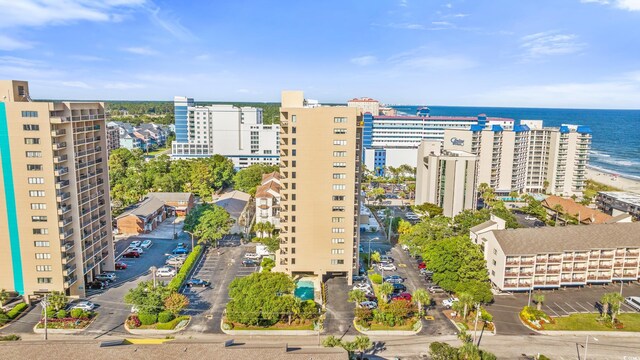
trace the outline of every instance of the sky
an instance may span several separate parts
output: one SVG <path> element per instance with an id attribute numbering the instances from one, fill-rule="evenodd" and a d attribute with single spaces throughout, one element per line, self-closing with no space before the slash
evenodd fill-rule
<path id="1" fill-rule="evenodd" d="M 39 99 L 112 100 L 172 100 L 175 95 L 192 97 L 201 101 L 279 101 L 281 90 L 304 90 L 305 96 L 326 103 L 343 103 L 354 97 L 373 97 L 384 103 L 428 105 L 640 109 L 640 0 L 324 0 L 320 1 L 300 0 L 169 1 L 149 0 L 0 0 L 0 79 L 29 80 L 32 98 Z"/>

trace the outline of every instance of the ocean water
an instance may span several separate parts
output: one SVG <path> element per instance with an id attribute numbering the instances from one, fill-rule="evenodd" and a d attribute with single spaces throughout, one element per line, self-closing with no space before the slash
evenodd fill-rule
<path id="1" fill-rule="evenodd" d="M 544 127 L 558 127 L 562 124 L 574 124 L 590 126 L 592 132 L 592 148 L 590 154 L 589 166 L 594 169 L 615 174 L 634 179 L 640 180 L 640 110 L 607 110 L 573 109 L 521 108 L 476 107 L 429 106 L 431 115 L 438 116 L 474 116 L 483 113 L 490 117 L 504 117 L 519 120 L 544 120 Z M 393 106 L 399 112 L 414 116 L 419 106 Z"/>

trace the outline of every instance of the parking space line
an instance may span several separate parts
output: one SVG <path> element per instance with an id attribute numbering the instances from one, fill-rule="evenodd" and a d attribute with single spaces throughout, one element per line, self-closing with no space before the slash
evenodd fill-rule
<path id="1" fill-rule="evenodd" d="M 590 312 L 590 311 L 578 302 L 575 303 L 586 311 L 584 312 L 588 312 L 586 313 Z"/>
<path id="2" fill-rule="evenodd" d="M 564 303 L 570 308 L 574 310 L 574 313 L 576 313 L 580 312 L 568 303 L 566 302 Z"/>
<path id="3" fill-rule="evenodd" d="M 548 306 L 547 305 L 547 309 L 548 309 L 554 313 L 556 317 L 557 317 L 561 316 L 552 308 Z"/>
<path id="4" fill-rule="evenodd" d="M 629 309 L 625 311 L 629 311 L 632 312 L 636 310 L 632 308 L 632 307 L 627 304 L 623 302 L 621 304 L 621 308 L 623 307 Z"/>
<path id="5" fill-rule="evenodd" d="M 559 309 L 567 314 L 569 314 L 569 312 L 565 310 L 558 304 L 554 302 L 554 303 Z"/>

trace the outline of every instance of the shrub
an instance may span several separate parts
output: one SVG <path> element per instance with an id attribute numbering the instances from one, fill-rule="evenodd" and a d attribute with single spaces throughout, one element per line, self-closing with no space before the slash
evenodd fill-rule
<path id="1" fill-rule="evenodd" d="M 382 275 L 376 273 L 374 274 L 369 275 L 370 280 L 375 284 L 382 284 L 383 280 Z"/>
<path id="2" fill-rule="evenodd" d="M 202 245 L 198 245 L 193 248 L 193 250 L 187 257 L 185 261 L 175 277 L 172 279 L 168 285 L 168 288 L 173 291 L 178 291 L 184 282 L 189 272 L 190 272 L 199 256 L 202 251 Z"/>
<path id="3" fill-rule="evenodd" d="M 0 341 L 16 341 L 21 340 L 21 337 L 19 335 L 13 334 L 9 334 L 11 335 L 1 336 L 0 337 Z"/>
<path id="4" fill-rule="evenodd" d="M 356 308 L 355 311 L 355 318 L 367 321 L 371 321 L 373 318 L 373 313 L 371 310 L 364 308 Z"/>
<path id="5" fill-rule="evenodd" d="M 164 311 L 159 313 L 157 318 L 159 323 L 165 323 L 169 322 L 174 319 L 174 317 L 172 313 L 167 311 Z"/>
<path id="6" fill-rule="evenodd" d="M 54 309 L 50 308 L 47 308 L 45 312 L 45 317 L 46 315 L 47 319 L 51 319 L 56 317 L 57 313 Z"/>
<path id="7" fill-rule="evenodd" d="M 232 330 L 234 327 L 233 323 L 226 321 L 222 324 L 222 329 L 225 330 Z"/>
<path id="8" fill-rule="evenodd" d="M 82 309 L 72 309 L 70 313 L 70 316 L 73 318 L 78 319 L 82 317 L 84 312 Z"/>
<path id="9" fill-rule="evenodd" d="M 29 307 L 28 306 L 26 303 L 22 303 L 18 304 L 6 314 L 10 319 L 14 319 L 15 318 L 25 310 Z"/>
<path id="10" fill-rule="evenodd" d="M 303 302 L 302 301 L 300 308 L 300 317 L 303 319 L 308 320 L 317 318 L 319 315 L 317 304 L 312 300 L 307 300 Z"/>
<path id="11" fill-rule="evenodd" d="M 141 326 L 141 322 L 137 315 L 131 315 L 127 321 L 127 325 L 131 328 L 137 328 Z"/>
<path id="12" fill-rule="evenodd" d="M 67 311 L 63 309 L 62 309 L 57 312 L 56 317 L 59 319 L 63 319 L 67 317 Z"/>
<path id="13" fill-rule="evenodd" d="M 9 316 L 4 313 L 1 313 L 0 311 L 0 326 L 2 326 L 10 321 L 10 320 Z"/>
<path id="14" fill-rule="evenodd" d="M 161 330 L 173 330 L 181 321 L 185 320 L 189 320 L 191 318 L 188 316 L 180 316 L 167 323 L 161 323 L 156 325 L 156 329 Z"/>
<path id="15" fill-rule="evenodd" d="M 487 311 L 483 308 L 481 306 L 481 312 L 480 316 L 483 321 L 488 322 L 492 322 L 493 320 L 493 316 Z"/>
<path id="16" fill-rule="evenodd" d="M 152 325 L 156 323 L 159 317 L 155 314 L 143 312 L 142 312 L 138 314 L 138 317 L 142 325 Z"/>

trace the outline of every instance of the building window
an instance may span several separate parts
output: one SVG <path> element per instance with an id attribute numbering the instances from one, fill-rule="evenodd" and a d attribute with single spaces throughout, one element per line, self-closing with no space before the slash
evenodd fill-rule
<path id="1" fill-rule="evenodd" d="M 331 264 L 334 265 L 340 265 L 344 264 L 344 260 L 342 259 L 331 259 Z"/>
<path id="2" fill-rule="evenodd" d="M 345 151 L 334 151 L 333 154 L 334 157 L 345 157 L 347 156 L 347 152 Z"/>
<path id="3" fill-rule="evenodd" d="M 341 195 L 334 195 L 336 196 L 332 196 L 332 200 L 335 201 L 343 201 L 345 200 L 345 196 Z"/>
<path id="4" fill-rule="evenodd" d="M 296 190 L 296 183 L 291 183 L 291 188 L 292 190 Z"/>
<path id="5" fill-rule="evenodd" d="M 40 144 L 40 138 L 24 138 L 24 141 L 26 145 L 29 145 Z"/>
<path id="6" fill-rule="evenodd" d="M 344 162 L 334 162 L 333 165 L 334 168 L 346 168 L 346 163 Z"/>
<path id="7" fill-rule="evenodd" d="M 292 115 L 291 118 L 291 122 L 294 123 L 295 123 L 297 119 L 296 115 Z"/>
<path id="8" fill-rule="evenodd" d="M 331 252 L 331 254 L 344 254 L 344 249 L 332 249 Z"/>
<path id="9" fill-rule="evenodd" d="M 345 211 L 345 207 L 343 206 L 333 206 L 332 209 L 333 212 L 343 212 Z"/>
<path id="10" fill-rule="evenodd" d="M 297 194 L 292 194 L 291 197 L 292 201 L 295 201 L 297 196 L 295 195 Z"/>
<path id="11" fill-rule="evenodd" d="M 292 141 L 292 145 L 296 145 L 296 138 L 292 138 L 291 141 Z M 293 151 L 295 151 L 294 149 Z"/>
<path id="12" fill-rule="evenodd" d="M 50 246 L 50 242 L 48 241 L 34 241 L 34 246 L 37 247 L 48 247 Z"/>
<path id="13" fill-rule="evenodd" d="M 45 195 L 45 191 L 39 190 L 30 190 L 29 192 L 29 196 L 32 197 L 44 197 Z"/>
<path id="14" fill-rule="evenodd" d="M 495 276 L 495 272 L 493 269 L 491 272 L 492 276 Z"/>
<path id="15" fill-rule="evenodd" d="M 40 177 L 29 177 L 28 179 L 28 183 L 31 184 L 44 184 L 44 178 Z"/>
<path id="16" fill-rule="evenodd" d="M 52 283 L 52 278 L 44 277 L 38 277 L 37 279 L 37 283 L 40 284 L 48 284 Z"/>
<path id="17" fill-rule="evenodd" d="M 334 123 L 345 123 L 347 122 L 347 118 L 345 117 L 334 117 Z"/>
<path id="18" fill-rule="evenodd" d="M 31 203 L 31 209 L 34 210 L 46 210 L 46 208 L 47 208 L 45 203 Z"/>
<path id="19" fill-rule="evenodd" d="M 294 180 L 296 177 L 296 172 L 292 172 L 291 175 L 291 176 Z"/>
<path id="20" fill-rule="evenodd" d="M 295 265 L 295 258 L 291 258 L 291 264 L 294 265 Z"/>
<path id="21" fill-rule="evenodd" d="M 36 271 L 39 272 L 48 272 L 52 271 L 52 266 L 50 265 L 37 265 L 36 267 Z"/>
<path id="22" fill-rule="evenodd" d="M 333 179 L 346 179 L 346 174 L 342 173 L 334 173 L 333 175 Z"/>
<path id="23" fill-rule="evenodd" d="M 25 153 L 27 158 L 41 158 L 42 156 L 42 152 L 40 151 L 26 151 Z"/>
<path id="24" fill-rule="evenodd" d="M 27 164 L 27 171 L 42 171 L 43 167 L 42 165 L 36 164 Z"/>
<path id="25" fill-rule="evenodd" d="M 39 125 L 35 124 L 23 124 L 23 130 L 26 131 L 38 131 L 39 129 Z"/>
<path id="26" fill-rule="evenodd" d="M 334 184 L 333 186 L 333 190 L 344 190 L 346 189 L 346 185 L 344 184 Z"/>
<path id="27" fill-rule="evenodd" d="M 493 249 L 493 254 L 496 255 L 497 255 L 497 249 Z"/>
<path id="28" fill-rule="evenodd" d="M 347 141 L 345 140 L 334 140 L 333 143 L 333 145 L 339 146 L 343 146 L 347 144 Z"/>
<path id="29" fill-rule="evenodd" d="M 496 265 L 497 264 L 495 258 L 492 262 L 492 263 L 495 267 Z"/>
<path id="30" fill-rule="evenodd" d="M 333 223 L 337 223 L 344 222 L 344 217 L 332 217 L 332 221 Z"/>
<path id="31" fill-rule="evenodd" d="M 345 231 L 345 229 L 343 228 L 332 228 L 332 233 L 344 233 Z"/>
<path id="32" fill-rule="evenodd" d="M 291 244 L 295 244 L 296 240 L 296 238 L 295 237 L 291 237 Z"/>
<path id="33" fill-rule="evenodd" d="M 332 241 L 333 244 L 344 244 L 344 238 L 333 238 Z"/>
<path id="34" fill-rule="evenodd" d="M 33 222 L 46 222 L 47 220 L 47 216 L 33 216 L 31 217 Z"/>
<path id="35" fill-rule="evenodd" d="M 36 253 L 35 256 L 36 259 L 51 259 L 51 254 L 49 253 Z"/>
<path id="36" fill-rule="evenodd" d="M 33 234 L 38 235 L 44 235 L 48 234 L 48 229 L 46 228 L 34 228 L 33 230 Z"/>
<path id="37" fill-rule="evenodd" d="M 291 248 L 291 254 L 295 254 L 295 248 Z"/>
<path id="38" fill-rule="evenodd" d="M 295 134 L 296 132 L 296 127 L 292 127 L 291 130 L 292 130 L 292 134 Z"/>
<path id="39" fill-rule="evenodd" d="M 334 134 L 346 134 L 346 129 L 344 128 L 334 128 Z"/>
<path id="40" fill-rule="evenodd" d="M 34 117 L 38 117 L 38 112 L 36 111 L 22 111 L 21 114 L 23 118 Z"/>
<path id="41" fill-rule="evenodd" d="M 292 167 L 296 167 L 296 162 L 294 159 L 292 162 Z"/>
<path id="42" fill-rule="evenodd" d="M 297 150 L 296 149 L 292 149 L 291 155 L 294 156 L 298 155 L 297 154 Z M 294 145 L 295 143 L 295 138 L 294 140 Z"/>

